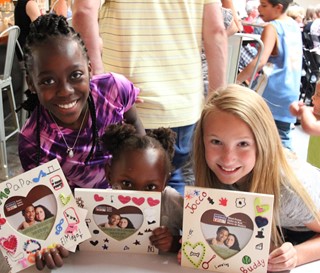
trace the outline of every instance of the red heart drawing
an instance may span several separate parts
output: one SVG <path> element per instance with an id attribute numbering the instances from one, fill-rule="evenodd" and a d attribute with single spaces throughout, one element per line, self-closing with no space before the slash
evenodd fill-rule
<path id="1" fill-rule="evenodd" d="M 99 194 L 95 194 L 94 196 L 94 200 L 98 202 L 98 201 L 102 201 L 105 199 L 103 197 L 98 195 Z"/>
<path id="2" fill-rule="evenodd" d="M 137 198 L 138 197 L 133 197 L 132 199 L 133 203 L 139 206 L 143 204 L 145 200 L 143 197 Z"/>
<path id="3" fill-rule="evenodd" d="M 0 225 L 4 225 L 6 223 L 6 219 L 4 218 L 0 218 Z"/>
<path id="4" fill-rule="evenodd" d="M 17 239 L 15 235 L 11 235 L 7 238 L 4 238 L 4 237 L 0 239 L 0 244 L 4 249 L 13 254 L 15 254 L 17 247 Z"/>
<path id="5" fill-rule="evenodd" d="M 150 197 L 148 198 L 147 199 L 148 204 L 152 207 L 153 206 L 154 206 L 158 205 L 160 202 L 160 200 L 154 199 Z"/>
<path id="6" fill-rule="evenodd" d="M 119 195 L 118 198 L 120 202 L 124 204 L 128 203 L 131 199 L 130 196 L 127 196 Z"/>

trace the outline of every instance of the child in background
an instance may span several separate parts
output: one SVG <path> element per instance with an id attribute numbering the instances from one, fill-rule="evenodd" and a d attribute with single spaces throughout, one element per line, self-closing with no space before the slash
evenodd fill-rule
<path id="1" fill-rule="evenodd" d="M 262 70 L 262 75 L 258 78 L 257 83 L 253 88 L 264 98 L 272 112 L 275 121 L 284 147 L 292 149 L 291 136 L 291 123 L 295 123 L 295 119 L 290 113 L 289 108 L 290 104 L 298 99 L 300 92 L 300 87 L 302 60 L 302 43 L 301 32 L 296 22 L 291 18 L 286 15 L 286 11 L 292 0 L 261 0 L 258 9 L 262 20 L 267 22 L 261 35 L 261 39 L 264 45 L 264 49 L 261 55 L 258 67 L 258 71 Z M 261 48 L 259 48 L 256 56 L 238 75 L 237 82 L 241 83 L 249 79 L 256 65 Z"/>
<path id="2" fill-rule="evenodd" d="M 22 167 L 26 171 L 51 160 L 57 158 L 71 188 L 77 187 L 96 188 L 107 188 L 108 184 L 104 174 L 104 166 L 106 162 L 106 158 L 99 146 L 99 138 L 104 132 L 104 128 L 110 124 L 125 121 L 134 125 L 138 133 L 145 134 L 144 129 L 137 115 L 134 104 L 139 91 L 131 82 L 121 75 L 111 73 L 95 76 L 90 79 L 91 66 L 84 43 L 80 37 L 68 24 L 64 17 L 53 14 L 47 14 L 40 17 L 30 25 L 30 32 L 24 50 L 24 58 L 27 75 L 27 82 L 29 89 L 29 99 L 22 105 L 26 110 L 33 111 L 20 133 L 19 142 L 19 155 Z"/>
<path id="3" fill-rule="evenodd" d="M 146 136 L 137 135 L 137 131 L 132 125 L 126 124 L 118 125 L 109 125 L 106 129 L 105 134 L 102 138 L 104 149 L 110 153 L 112 158 L 107 164 L 105 168 L 107 178 L 113 188 L 126 190 L 149 191 L 155 191 L 162 192 L 161 213 L 161 226 L 153 230 L 150 240 L 153 245 L 161 251 L 165 252 L 169 251 L 176 252 L 180 249 L 179 239 L 182 226 L 183 199 L 177 191 L 166 185 L 170 177 L 172 169 L 171 164 L 174 152 L 175 134 L 171 129 L 161 128 L 148 131 Z"/>
<path id="4" fill-rule="evenodd" d="M 297 163 L 292 157 L 289 163 L 283 148 L 270 110 L 260 95 L 249 89 L 238 85 L 229 85 L 223 90 L 217 90 L 208 100 L 203 110 L 195 132 L 194 141 L 194 166 L 196 186 L 253 192 L 274 195 L 274 205 L 272 229 L 272 247 L 268 263 L 268 271 L 278 271 L 289 270 L 299 265 L 320 259 L 320 213 L 320 172 L 308 163 Z M 286 230 L 296 234 L 295 238 L 289 238 L 293 243 L 285 242 Z"/>
<path id="5" fill-rule="evenodd" d="M 292 115 L 300 119 L 301 125 L 304 131 L 311 135 L 309 140 L 307 161 L 314 166 L 320 168 L 320 80 L 317 80 L 316 87 L 314 95 L 312 97 L 312 101 L 313 107 L 306 106 L 303 102 L 299 101 L 294 102 L 290 106 L 290 110 Z"/>

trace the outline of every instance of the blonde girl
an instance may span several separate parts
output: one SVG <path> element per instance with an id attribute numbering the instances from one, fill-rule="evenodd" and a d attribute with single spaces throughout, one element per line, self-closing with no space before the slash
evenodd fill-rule
<path id="1" fill-rule="evenodd" d="M 268 267 L 269 271 L 279 271 L 291 269 L 298 265 L 320 259 L 320 239 L 318 235 L 320 228 L 319 218 L 320 202 L 319 198 L 320 190 L 320 173 L 308 163 L 298 164 L 293 157 L 287 158 L 271 113 L 267 105 L 261 96 L 249 89 L 238 85 L 229 85 L 225 89 L 217 90 L 208 100 L 203 110 L 195 132 L 194 143 L 194 166 L 196 185 L 211 188 L 219 188 L 269 194 L 275 195 L 273 226 L 272 231 L 272 241 L 273 249 L 270 254 Z M 311 231 L 312 236 L 294 246 L 289 242 L 284 243 L 284 237 L 281 228 L 292 230 Z"/>

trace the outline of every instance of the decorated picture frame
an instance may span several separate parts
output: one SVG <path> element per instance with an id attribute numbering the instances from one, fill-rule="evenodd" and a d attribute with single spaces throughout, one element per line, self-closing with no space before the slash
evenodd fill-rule
<path id="1" fill-rule="evenodd" d="M 59 244 L 71 251 L 75 251 L 76 246 L 81 242 L 91 237 L 90 233 L 86 225 L 85 219 L 87 211 L 78 207 L 57 159 L 51 161 L 33 169 L 8 180 L 0 184 L 0 249 L 12 273 L 18 272 L 26 268 L 35 264 L 35 255 L 37 251 L 41 252 L 54 247 Z"/>
<path id="2" fill-rule="evenodd" d="M 158 249 L 151 245 L 149 238 L 153 229 L 160 226 L 161 198 L 161 192 L 117 190 L 106 189 L 108 190 L 86 189 L 75 189 L 75 197 L 78 205 L 88 210 L 86 221 L 92 235 L 91 239 L 80 244 L 80 250 L 131 253 L 158 254 Z"/>
<path id="3" fill-rule="evenodd" d="M 183 231 L 181 253 L 181 265 L 187 267 L 218 272 L 242 273 L 245 272 L 266 273 L 268 261 L 273 210 L 273 195 L 260 194 L 236 191 L 186 186 L 184 198 Z"/>

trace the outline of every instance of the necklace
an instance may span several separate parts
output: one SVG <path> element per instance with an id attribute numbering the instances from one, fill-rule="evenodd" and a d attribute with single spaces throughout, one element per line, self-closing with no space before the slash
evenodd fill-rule
<path id="1" fill-rule="evenodd" d="M 69 157 L 69 158 L 73 158 L 74 154 L 74 151 L 73 151 L 76 144 L 81 131 L 84 123 L 84 121 L 86 117 L 88 109 L 88 105 L 86 108 L 86 110 L 83 119 L 81 123 L 80 128 L 78 132 L 77 136 L 72 147 L 70 147 L 66 141 L 66 140 L 58 125 L 50 111 L 49 112 L 50 115 L 56 125 L 61 136 L 67 148 L 66 154 L 67 153 Z"/>

